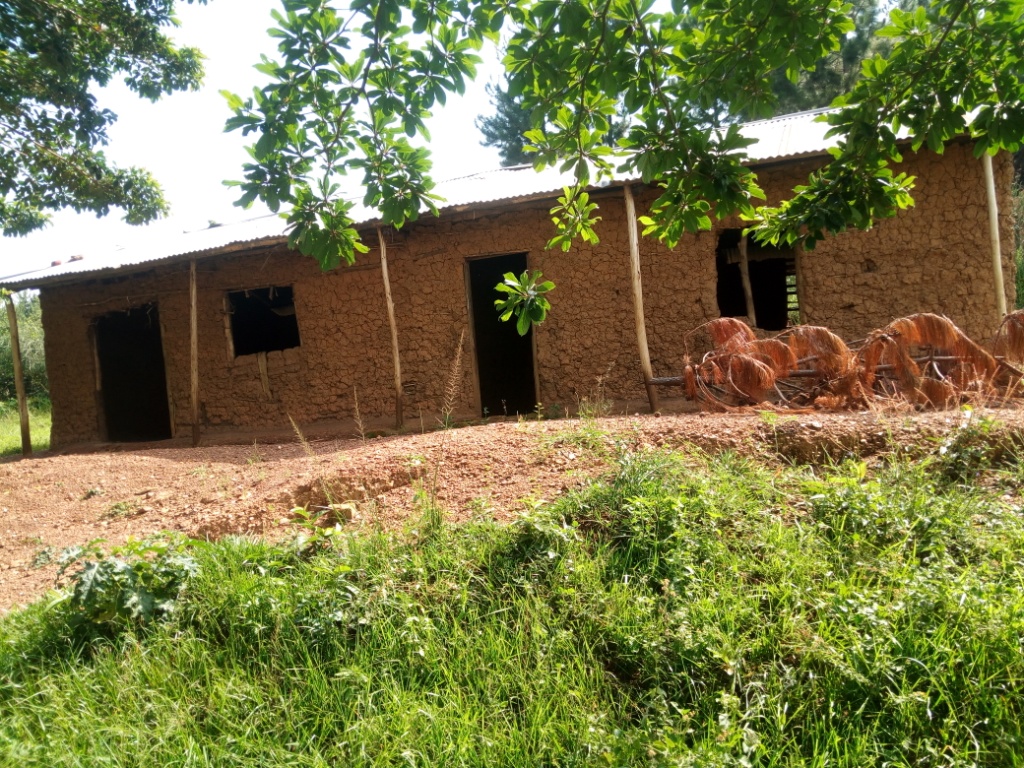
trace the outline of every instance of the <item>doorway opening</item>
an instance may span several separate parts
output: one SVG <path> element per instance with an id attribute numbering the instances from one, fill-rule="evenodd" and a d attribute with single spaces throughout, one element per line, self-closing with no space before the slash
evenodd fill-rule
<path id="1" fill-rule="evenodd" d="M 107 440 L 119 442 L 160 440 L 171 438 L 171 429 L 165 368 L 157 304 L 148 304 L 125 311 L 112 312 L 97 318 L 95 334 Z"/>
<path id="2" fill-rule="evenodd" d="M 527 269 L 527 257 L 525 253 L 475 259 L 468 261 L 470 296 L 482 412 L 483 416 L 527 414 L 533 411 L 537 403 L 532 342 L 532 329 L 524 336 L 519 335 L 514 321 L 502 322 L 493 303 L 503 295 L 494 290 L 508 271 L 518 275 Z"/>
<path id="3" fill-rule="evenodd" d="M 792 248 L 763 245 L 748 239 L 748 264 L 751 288 L 758 327 L 770 331 L 780 331 L 791 325 L 799 325 L 800 318 L 796 276 L 796 256 Z M 717 280 L 717 295 L 720 317 L 747 317 L 748 312 L 740 267 L 740 252 L 739 247 L 742 229 L 727 229 L 720 234 L 716 254 Z"/>

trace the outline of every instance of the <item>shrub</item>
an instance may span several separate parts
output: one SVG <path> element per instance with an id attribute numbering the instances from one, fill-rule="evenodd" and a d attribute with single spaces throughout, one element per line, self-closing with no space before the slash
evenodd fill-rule
<path id="1" fill-rule="evenodd" d="M 46 372 L 40 302 L 38 295 L 23 294 L 16 297 L 16 312 L 18 319 L 19 340 L 21 349 L 24 380 L 27 393 L 33 397 L 45 397 L 48 392 L 48 381 Z M 0 402 L 16 397 L 10 334 L 6 311 L 0 311 Z"/>

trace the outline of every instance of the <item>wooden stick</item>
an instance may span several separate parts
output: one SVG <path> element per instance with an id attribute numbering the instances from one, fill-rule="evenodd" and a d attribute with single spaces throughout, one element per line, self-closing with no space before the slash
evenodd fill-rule
<path id="1" fill-rule="evenodd" d="M 192 446 L 198 446 L 200 441 L 199 406 L 198 338 L 197 299 L 196 263 L 193 258 L 190 263 L 190 358 L 191 390 L 190 399 L 192 430 Z"/>
<path id="2" fill-rule="evenodd" d="M 403 412 L 403 393 L 398 334 L 389 276 L 386 245 L 381 228 L 377 226 L 377 231 L 380 249 L 380 259 L 391 338 L 394 374 L 396 425 L 396 429 L 401 429 L 404 423 Z"/>
<path id="3" fill-rule="evenodd" d="M 269 377 L 267 351 L 260 351 L 257 355 L 258 369 L 259 369 L 261 384 L 264 394 L 268 400 L 272 400 Z"/>
<path id="4" fill-rule="evenodd" d="M 649 383 L 653 378 L 653 374 L 646 331 L 643 302 L 642 283 L 639 256 L 639 240 L 634 200 L 630 184 L 625 184 L 624 190 L 628 232 L 631 269 L 630 269 L 636 333 L 642 371 L 651 411 L 653 413 L 659 411 L 659 405 L 657 393 L 653 385 Z"/>
<path id="5" fill-rule="evenodd" d="M 741 279 L 747 307 L 747 315 L 751 326 L 757 328 L 757 321 L 751 282 L 749 272 L 749 265 L 747 249 L 748 240 L 746 235 L 742 235 L 739 245 L 740 260 L 739 267 L 740 267 Z"/>
<path id="6" fill-rule="evenodd" d="M 32 453 L 32 449 L 27 398 L 24 383 L 17 315 L 11 294 L 5 293 L 4 297 L 9 325 L 14 376 L 17 400 L 19 408 L 22 454 L 29 457 Z"/>
<path id="7" fill-rule="evenodd" d="M 992 265 L 995 287 L 996 305 L 1000 323 L 1006 314 L 1007 308 L 1002 266 L 997 200 L 995 188 L 994 176 L 991 156 L 987 152 L 982 156 L 988 206 L 990 239 L 991 243 Z"/>

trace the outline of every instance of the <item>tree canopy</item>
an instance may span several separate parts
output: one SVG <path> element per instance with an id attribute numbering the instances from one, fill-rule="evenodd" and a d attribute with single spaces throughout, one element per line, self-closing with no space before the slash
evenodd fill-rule
<path id="1" fill-rule="evenodd" d="M 506 87 L 490 83 L 485 87 L 495 113 L 488 115 L 479 115 L 475 122 L 483 137 L 482 145 L 497 148 L 503 166 L 519 165 L 529 163 L 532 157 L 526 150 L 525 132 L 532 128 L 529 112 L 522 107 L 521 103 L 510 96 Z"/>
<path id="2" fill-rule="evenodd" d="M 484 137 L 482 145 L 498 148 L 502 166 L 529 164 L 532 158 L 525 135 L 532 127 L 529 111 L 523 107 L 521 99 L 510 97 L 507 85 L 497 85 L 490 83 L 485 86 L 495 112 L 491 115 L 479 115 L 475 122 Z M 621 116 L 613 120 L 604 140 L 610 146 L 616 146 L 618 141 L 625 133 L 628 128 L 628 121 Z"/>
<path id="3" fill-rule="evenodd" d="M 120 75 L 138 96 L 152 100 L 170 92 L 197 88 L 202 77 L 201 54 L 193 48 L 177 48 L 161 30 L 174 22 L 174 0 L 11 0 L 0 3 L 0 227 L 7 236 L 25 234 L 44 225 L 52 212 L 66 207 L 106 215 L 112 206 L 122 208 L 129 223 L 144 223 L 163 213 L 167 207 L 158 184 L 146 171 L 138 168 L 119 168 L 109 162 L 103 150 L 116 115 L 98 104 L 94 90 Z M 185 0 L 205 4 L 206 0 Z"/>
<path id="4" fill-rule="evenodd" d="M 887 40 L 876 36 L 876 32 L 884 26 L 887 16 L 883 11 L 881 0 L 853 0 L 851 16 L 855 26 L 853 31 L 841 37 L 839 47 L 820 59 L 814 67 L 801 71 L 796 78 L 789 77 L 785 65 L 770 72 L 771 87 L 775 100 L 773 111 L 776 115 L 827 107 L 835 98 L 849 89 L 859 76 L 863 60 L 874 53 L 886 54 L 888 50 Z M 526 148 L 525 133 L 532 128 L 529 111 L 523 107 L 522 99 L 510 96 L 507 85 L 487 84 L 487 91 L 493 113 L 479 115 L 475 122 L 483 137 L 482 145 L 495 147 L 499 150 L 502 166 L 528 163 L 533 158 Z M 628 126 L 627 122 L 621 121 L 606 137 L 612 146 L 616 145 Z M 913 7 L 918 0 L 901 0 L 900 7 Z"/>
<path id="5" fill-rule="evenodd" d="M 227 125 L 256 137 L 240 188 L 242 205 L 261 198 L 273 209 L 287 207 L 291 244 L 328 267 L 352 261 L 361 244 L 348 216 L 352 204 L 341 198 L 341 176 L 359 173 L 366 205 L 379 211 L 382 222 L 399 227 L 435 206 L 425 118 L 475 75 L 482 44 L 508 35 L 504 61 L 511 97 L 522 101 L 530 116 L 535 166 L 557 165 L 575 172 L 579 187 L 569 190 L 553 212 L 557 229 L 551 244 L 566 247 L 577 236 L 593 238 L 597 207 L 581 194 L 584 186 L 617 173 L 634 172 L 661 191 L 644 221 L 646 233 L 674 245 L 684 232 L 710 228 L 712 216 L 744 215 L 762 238 L 807 245 L 849 227 L 865 227 L 911 203 L 912 179 L 891 169 L 901 158 L 900 130 L 906 131 L 913 146 L 941 151 L 945 141 L 966 133 L 974 137 L 976 151 L 1017 150 L 1024 135 L 1024 0 L 929 0 L 913 10 L 894 9 L 879 35 L 890 43 L 889 55 L 866 58 L 859 79 L 827 118 L 840 140 L 831 160 L 779 207 L 764 207 L 754 171 L 744 166 L 746 141 L 737 123 L 742 116 L 770 116 L 778 105 L 770 74 L 782 68 L 794 82 L 840 48 L 854 28 L 854 7 L 839 0 L 673 0 L 668 10 L 650 0 L 364 0 L 342 4 L 326 0 L 283 0 L 284 12 L 275 15 L 278 54 L 258 66 L 272 81 L 246 98 L 229 96 L 235 114 Z M 614 150 L 605 140 L 621 107 L 631 126 Z"/>

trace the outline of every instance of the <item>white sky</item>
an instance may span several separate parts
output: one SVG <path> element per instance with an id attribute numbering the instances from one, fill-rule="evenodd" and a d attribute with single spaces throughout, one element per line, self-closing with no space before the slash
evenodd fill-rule
<path id="1" fill-rule="evenodd" d="M 38 268 L 73 255 L 109 252 L 118 246 L 144 242 L 148 239 L 205 228 L 211 220 L 223 224 L 267 214 L 267 209 L 255 206 L 247 210 L 232 206 L 239 192 L 222 184 L 226 179 L 240 179 L 247 157 L 241 132 L 223 133 L 224 122 L 231 114 L 219 91 L 226 90 L 246 96 L 263 76 L 253 69 L 261 54 L 275 55 L 275 41 L 265 33 L 272 24 L 270 10 L 278 6 L 278 0 L 212 0 L 208 6 L 179 4 L 178 16 L 182 25 L 170 33 L 180 45 L 197 46 L 206 56 L 204 85 L 198 92 L 174 94 L 154 103 L 138 98 L 119 82 L 100 92 L 100 105 L 111 109 L 120 117 L 109 133 L 108 157 L 119 166 L 142 166 L 159 180 L 172 209 L 168 218 L 139 228 L 124 224 L 117 208 L 100 220 L 94 214 L 56 213 L 48 227 L 24 238 L 0 238 L 0 272 L 9 273 Z M 436 106 L 430 124 L 435 180 L 440 180 L 499 166 L 497 150 L 482 147 L 474 117 L 491 112 L 484 84 L 500 78 L 500 66 L 493 51 L 493 61 L 487 61 L 463 98 L 449 98 L 446 107 Z"/>

